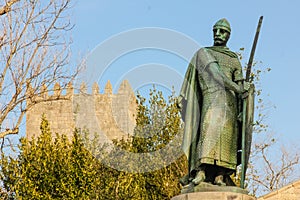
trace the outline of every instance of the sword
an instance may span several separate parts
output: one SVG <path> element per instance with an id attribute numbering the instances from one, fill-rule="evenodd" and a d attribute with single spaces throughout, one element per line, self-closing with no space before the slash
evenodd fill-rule
<path id="1" fill-rule="evenodd" d="M 249 99 L 245 98 L 243 101 L 243 112 L 242 131 L 242 156 L 241 160 L 242 164 L 241 179 L 240 187 L 244 189 L 245 187 L 245 178 L 247 166 L 246 159 L 246 120 L 247 100 Z M 247 82 L 252 81 L 253 78 L 251 76 L 251 69 L 253 64 L 253 60 L 257 43 L 259 35 L 262 22 L 263 18 L 263 16 L 260 16 L 254 39 L 249 59 L 247 66 L 246 72 L 246 76 L 245 81 Z M 251 81 L 250 79 L 251 77 Z"/>

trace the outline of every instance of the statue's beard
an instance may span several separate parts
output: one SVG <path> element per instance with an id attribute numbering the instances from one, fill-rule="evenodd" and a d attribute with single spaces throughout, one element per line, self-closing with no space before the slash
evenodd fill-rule
<path id="1" fill-rule="evenodd" d="M 223 40 L 218 38 L 215 38 L 214 41 L 214 46 L 226 46 L 227 42 L 227 40 Z"/>

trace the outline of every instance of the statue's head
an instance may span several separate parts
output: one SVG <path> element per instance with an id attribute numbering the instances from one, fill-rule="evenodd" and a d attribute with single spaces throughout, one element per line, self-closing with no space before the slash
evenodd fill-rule
<path id="1" fill-rule="evenodd" d="M 224 18 L 216 22 L 214 26 L 213 25 L 214 39 L 214 46 L 226 46 L 227 42 L 229 39 L 231 31 L 231 28 L 229 22 Z"/>

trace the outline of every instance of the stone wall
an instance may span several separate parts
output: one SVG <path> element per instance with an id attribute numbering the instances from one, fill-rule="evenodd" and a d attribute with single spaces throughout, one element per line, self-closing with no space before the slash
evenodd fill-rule
<path id="1" fill-rule="evenodd" d="M 129 83 L 125 80 L 121 84 L 116 95 L 112 93 L 112 86 L 109 81 L 107 83 L 104 89 L 104 93 L 100 94 L 98 85 L 94 83 L 91 94 L 87 93 L 86 85 L 83 82 L 78 93 L 74 93 L 73 85 L 69 85 L 66 89 L 65 95 L 61 90 L 59 84 L 54 85 L 54 94 L 50 95 L 48 92 L 47 88 L 42 88 L 45 92 L 35 100 L 43 100 L 43 102 L 35 105 L 28 110 L 26 114 L 26 134 L 29 139 L 40 134 L 40 127 L 41 117 L 44 113 L 49 122 L 53 134 L 58 133 L 62 133 L 71 136 L 75 127 L 89 130 L 90 133 L 96 133 L 100 134 L 101 140 L 108 142 L 113 139 L 125 137 L 132 135 L 135 126 L 136 112 L 137 105 L 135 95 Z M 58 96 L 60 100 L 55 100 Z"/>
<path id="2" fill-rule="evenodd" d="M 270 193 L 258 198 L 257 200 L 299 200 L 300 198 L 300 180 L 299 180 L 284 187 L 276 191 L 274 191 Z"/>

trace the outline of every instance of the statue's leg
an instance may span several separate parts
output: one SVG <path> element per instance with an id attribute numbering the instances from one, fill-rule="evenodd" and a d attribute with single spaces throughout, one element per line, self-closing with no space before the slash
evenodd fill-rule
<path id="1" fill-rule="evenodd" d="M 226 169 L 222 167 L 218 166 L 216 167 L 217 171 L 215 175 L 214 185 L 215 184 L 221 186 L 226 186 L 226 184 L 224 180 L 224 176 L 226 175 Z"/>
<path id="2" fill-rule="evenodd" d="M 191 181 L 196 185 L 197 185 L 201 183 L 202 182 L 204 182 L 205 178 L 205 171 L 203 170 L 201 170 L 197 172 L 196 177 Z"/>
<path id="3" fill-rule="evenodd" d="M 215 177 L 215 182 L 213 182 L 217 185 L 222 186 L 226 186 L 226 183 L 224 181 L 224 175 L 219 175 Z"/>
<path id="4" fill-rule="evenodd" d="M 205 181 L 206 178 L 205 173 L 205 167 L 200 167 L 199 172 L 198 170 L 194 179 L 192 181 L 193 184 L 196 185 L 200 184 L 200 183 Z"/>
<path id="5" fill-rule="evenodd" d="M 216 174 L 214 182 L 216 185 L 223 186 L 235 186 L 234 182 L 231 180 L 230 176 L 233 172 L 232 170 L 221 167 L 218 167 L 217 170 L 218 170 Z"/>

